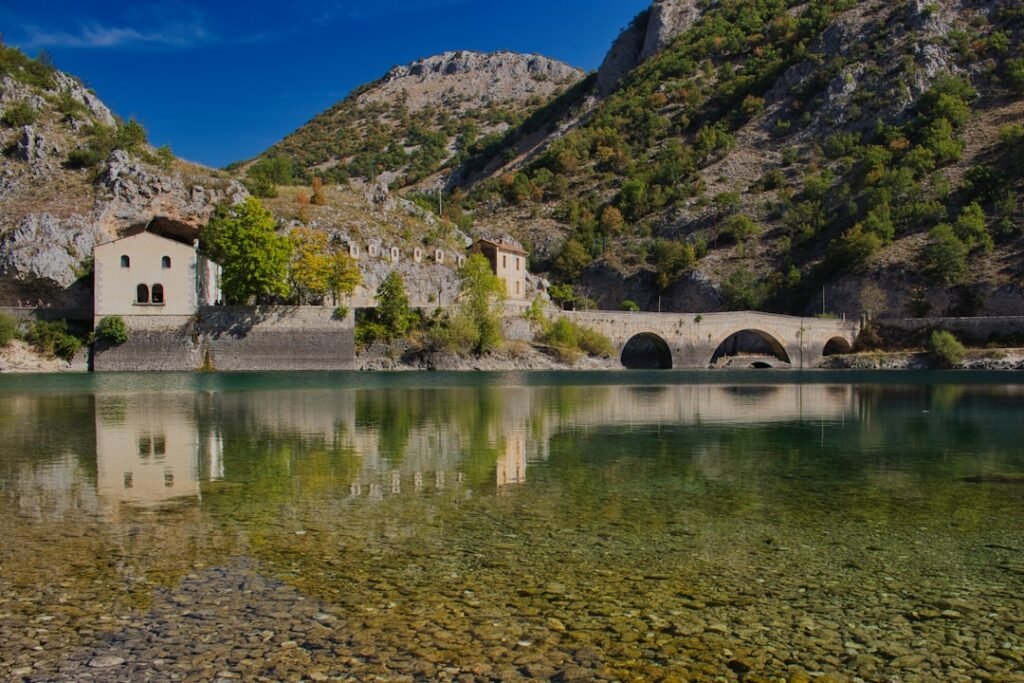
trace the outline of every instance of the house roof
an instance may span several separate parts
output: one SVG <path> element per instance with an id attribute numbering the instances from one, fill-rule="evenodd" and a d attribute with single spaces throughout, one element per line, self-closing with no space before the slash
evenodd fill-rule
<path id="1" fill-rule="evenodd" d="M 505 252 L 526 256 L 528 253 L 523 249 L 521 245 L 514 241 L 503 238 L 499 240 L 492 240 L 484 239 L 478 240 L 477 245 L 488 245 Z"/>

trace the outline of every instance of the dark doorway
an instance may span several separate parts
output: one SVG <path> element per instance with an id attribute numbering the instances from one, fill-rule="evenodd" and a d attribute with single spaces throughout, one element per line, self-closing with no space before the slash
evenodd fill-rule
<path id="1" fill-rule="evenodd" d="M 634 336 L 625 346 L 621 356 L 622 365 L 626 368 L 642 370 L 649 369 L 673 369 L 673 364 L 671 351 L 666 341 L 653 333 L 645 333 Z"/>

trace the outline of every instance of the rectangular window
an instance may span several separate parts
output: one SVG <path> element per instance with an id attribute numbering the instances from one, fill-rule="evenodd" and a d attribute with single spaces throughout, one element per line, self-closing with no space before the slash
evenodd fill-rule
<path id="1" fill-rule="evenodd" d="M 507 268 L 507 256 L 503 255 L 502 258 L 502 268 L 505 269 Z"/>
<path id="2" fill-rule="evenodd" d="M 516 267 L 516 271 L 519 271 L 521 268 L 521 260 L 518 256 L 515 261 Z"/>

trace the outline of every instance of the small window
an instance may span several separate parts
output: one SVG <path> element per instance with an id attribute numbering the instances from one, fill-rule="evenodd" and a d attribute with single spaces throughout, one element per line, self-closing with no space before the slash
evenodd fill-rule
<path id="1" fill-rule="evenodd" d="M 503 269 L 507 268 L 507 256 L 503 254 L 502 259 L 502 267 Z"/>
<path id="2" fill-rule="evenodd" d="M 516 270 L 518 272 L 521 268 L 521 258 L 517 257 L 515 262 Z"/>
<path id="3" fill-rule="evenodd" d="M 168 269 L 171 268 L 171 258 L 168 256 L 163 256 L 162 259 L 162 268 Z"/>
<path id="4" fill-rule="evenodd" d="M 123 481 L 124 489 L 129 489 L 133 488 L 133 472 L 125 472 L 123 475 Z"/>
<path id="5" fill-rule="evenodd" d="M 154 284 L 152 287 L 152 304 L 164 304 L 164 289 L 162 284 Z"/>
<path id="6" fill-rule="evenodd" d="M 144 284 L 139 284 L 137 287 L 137 294 L 136 303 L 141 304 L 148 304 L 150 300 L 150 294 L 148 286 Z"/>
<path id="7" fill-rule="evenodd" d="M 164 436 L 157 436 L 153 438 L 153 452 L 155 456 L 164 456 L 166 452 L 166 440 Z"/>
<path id="8" fill-rule="evenodd" d="M 120 264 L 122 268 L 130 268 L 130 257 L 127 255 L 122 255 L 120 258 Z"/>
<path id="9" fill-rule="evenodd" d="M 521 294 L 521 282 L 517 281 L 516 282 L 516 294 L 517 296 Z"/>

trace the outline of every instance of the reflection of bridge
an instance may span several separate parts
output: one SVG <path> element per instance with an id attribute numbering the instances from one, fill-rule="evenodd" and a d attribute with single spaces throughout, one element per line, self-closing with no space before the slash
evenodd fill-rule
<path id="1" fill-rule="evenodd" d="M 631 344 L 644 343 L 655 348 L 661 368 L 708 368 L 727 342 L 745 335 L 760 342 L 765 351 L 784 365 L 801 369 L 818 367 L 827 353 L 851 351 L 859 330 L 858 322 L 833 319 L 803 318 L 753 312 L 740 312 L 693 314 L 669 314 L 590 311 L 586 312 L 563 312 L 559 314 L 596 330 L 609 337 L 621 357 Z M 767 360 L 766 365 L 780 365 Z"/>

